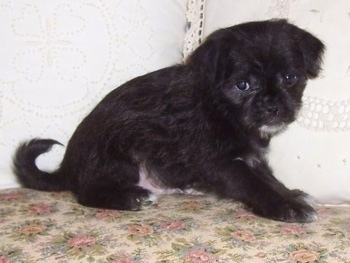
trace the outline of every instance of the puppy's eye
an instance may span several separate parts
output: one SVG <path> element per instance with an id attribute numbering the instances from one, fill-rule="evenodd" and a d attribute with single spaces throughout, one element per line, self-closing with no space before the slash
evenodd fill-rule
<path id="1" fill-rule="evenodd" d="M 249 89 L 250 87 L 249 83 L 246 81 L 240 81 L 236 83 L 235 86 L 238 90 L 245 91 Z"/>
<path id="2" fill-rule="evenodd" d="M 284 77 L 285 83 L 290 86 L 295 84 L 297 82 L 298 78 L 296 75 L 292 74 L 286 74 Z"/>

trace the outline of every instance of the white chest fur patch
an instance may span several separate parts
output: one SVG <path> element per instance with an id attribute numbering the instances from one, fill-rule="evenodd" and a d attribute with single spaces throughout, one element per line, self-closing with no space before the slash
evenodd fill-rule
<path id="1" fill-rule="evenodd" d="M 282 131 L 286 128 L 286 126 L 285 124 L 282 124 L 278 125 L 264 125 L 259 128 L 260 133 L 262 138 L 266 138 L 267 137 L 272 136 Z"/>

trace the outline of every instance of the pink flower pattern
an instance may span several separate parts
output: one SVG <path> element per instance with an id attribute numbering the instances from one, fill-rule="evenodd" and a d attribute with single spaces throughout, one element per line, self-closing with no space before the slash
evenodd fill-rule
<path id="1" fill-rule="evenodd" d="M 79 205 L 71 194 L 59 194 L 38 192 L 26 189 L 0 190 L 0 220 L 1 224 L 0 237 L 0 263 L 25 262 L 30 258 L 39 262 L 97 262 L 120 263 L 174 262 L 192 263 L 258 263 L 278 261 L 283 262 L 350 262 L 350 222 L 350 209 L 345 207 L 317 207 L 320 214 L 319 220 L 311 224 L 291 224 L 272 221 L 259 217 L 244 209 L 237 203 L 217 200 L 207 196 L 192 196 L 180 195 L 163 197 L 157 207 L 137 212 L 125 212 L 90 208 Z"/>
<path id="2" fill-rule="evenodd" d="M 214 255 L 211 254 L 201 250 L 194 250 L 190 252 L 185 256 L 185 260 L 190 262 L 193 263 L 212 263 L 216 260 L 215 259 Z"/>
<path id="3" fill-rule="evenodd" d="M 50 213 L 52 211 L 52 207 L 50 205 L 42 204 L 34 204 L 36 205 L 31 205 L 28 207 L 28 211 L 31 213 L 41 214 Z"/>
<path id="4" fill-rule="evenodd" d="M 82 234 L 68 240 L 67 242 L 69 246 L 77 248 L 83 248 L 91 246 L 95 244 L 96 244 L 96 239 L 93 237 Z"/>

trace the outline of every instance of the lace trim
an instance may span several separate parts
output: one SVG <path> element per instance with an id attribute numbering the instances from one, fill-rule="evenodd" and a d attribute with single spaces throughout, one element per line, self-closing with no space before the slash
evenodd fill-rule
<path id="1" fill-rule="evenodd" d="M 291 3 L 294 0 L 271 0 L 269 4 L 268 10 L 266 14 L 266 18 L 274 18 L 278 17 L 281 18 L 286 18 L 288 17 Z"/>
<path id="2" fill-rule="evenodd" d="M 184 41 L 183 54 L 184 60 L 197 48 L 202 41 L 203 36 L 203 32 L 205 13 L 205 6 L 206 0 L 188 0 L 187 14 L 186 12 L 188 25 L 187 30 Z M 289 0 L 273 0 L 270 4 L 268 14 L 267 12 L 267 17 L 273 18 L 274 17 L 287 17 L 289 12 L 290 4 Z"/>
<path id="3" fill-rule="evenodd" d="M 331 100 L 324 100 L 316 97 L 306 96 L 303 99 L 303 106 L 297 120 L 298 123 L 303 127 L 310 130 L 335 132 L 336 131 L 350 131 L 350 99 L 341 101 Z"/>
<path id="4" fill-rule="evenodd" d="M 203 30 L 204 16 L 205 4 L 205 0 L 189 0 L 188 4 L 187 13 L 186 12 L 188 26 L 184 41 L 184 47 L 183 49 L 184 61 L 202 41 Z"/>

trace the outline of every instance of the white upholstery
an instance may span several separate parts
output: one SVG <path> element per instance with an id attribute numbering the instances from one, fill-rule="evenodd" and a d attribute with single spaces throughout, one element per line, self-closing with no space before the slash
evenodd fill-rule
<path id="1" fill-rule="evenodd" d="M 13 151 L 20 141 L 35 137 L 54 138 L 65 144 L 79 122 L 106 93 L 126 81 L 138 75 L 181 62 L 183 42 L 186 28 L 186 14 L 187 0 L 149 0 L 145 1 L 133 0 L 73 0 L 10 0 L 0 2 L 0 33 L 1 37 L 0 60 L 0 189 L 17 186 L 10 167 Z M 53 163 L 58 163 L 64 149 L 57 146 L 55 152 L 38 162 L 42 168 L 52 168 Z"/>

